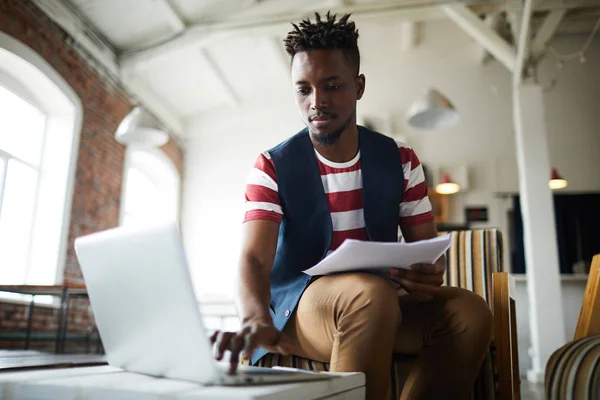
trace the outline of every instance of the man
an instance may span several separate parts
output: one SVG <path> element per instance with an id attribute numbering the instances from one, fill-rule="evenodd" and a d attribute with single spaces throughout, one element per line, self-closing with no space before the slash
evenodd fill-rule
<path id="1" fill-rule="evenodd" d="M 217 359 L 222 359 L 225 351 L 230 350 L 233 370 L 243 350 L 254 364 L 267 352 L 293 354 L 330 364 L 331 371 L 363 371 L 366 375 L 367 399 L 383 399 L 389 390 L 392 353 L 398 352 L 418 355 L 404 386 L 402 399 L 466 398 L 471 389 L 491 339 L 492 319 L 489 308 L 479 296 L 458 288 L 442 287 L 445 262 L 443 258 L 432 265 L 414 265 L 411 271 L 393 269 L 388 279 L 365 273 L 348 273 L 311 279 L 301 272 L 314 265 L 348 238 L 381 241 L 398 241 L 398 225 L 405 240 L 411 242 L 436 237 L 437 233 L 421 165 L 414 151 L 407 146 L 356 124 L 356 104 L 365 91 L 365 77 L 359 70 L 358 32 L 347 14 L 338 21 L 329 12 L 324 20 L 316 13 L 316 22 L 306 20 L 295 26 L 284 42 L 291 59 L 291 73 L 297 107 L 307 128 L 286 141 L 259 156 L 249 178 L 246 191 L 247 211 L 243 227 L 244 233 L 237 304 L 242 322 L 240 332 L 215 332 L 211 339 L 215 345 Z M 402 285 L 404 295 L 399 296 L 393 283 Z"/>

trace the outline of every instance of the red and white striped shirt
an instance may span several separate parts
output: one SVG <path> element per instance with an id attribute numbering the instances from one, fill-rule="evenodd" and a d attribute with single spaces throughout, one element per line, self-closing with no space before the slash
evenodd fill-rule
<path id="1" fill-rule="evenodd" d="M 330 251 L 334 250 L 347 239 L 368 240 L 364 218 L 360 152 L 351 160 L 345 163 L 337 163 L 327 160 L 315 150 L 321 175 L 322 182 L 331 214 L 333 226 L 333 235 Z M 248 177 L 246 184 L 246 210 L 244 222 L 252 220 L 268 220 L 280 223 L 283 215 L 278 192 L 277 179 L 273 163 L 268 151 L 259 155 Z M 399 213 L 399 222 L 406 225 L 426 223 L 434 220 L 431 204 L 427 195 L 427 187 L 422 166 L 415 152 L 405 144 L 397 142 L 403 167 L 405 190 Z"/>

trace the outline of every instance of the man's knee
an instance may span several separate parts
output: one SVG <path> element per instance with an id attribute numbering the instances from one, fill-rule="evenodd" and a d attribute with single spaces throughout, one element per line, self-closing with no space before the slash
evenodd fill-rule
<path id="1" fill-rule="evenodd" d="M 482 297 L 471 291 L 459 288 L 446 288 L 446 312 L 452 317 L 454 326 L 459 326 L 464 330 L 470 334 L 475 335 L 480 339 L 491 340 L 493 329 L 493 316 L 489 306 Z"/>

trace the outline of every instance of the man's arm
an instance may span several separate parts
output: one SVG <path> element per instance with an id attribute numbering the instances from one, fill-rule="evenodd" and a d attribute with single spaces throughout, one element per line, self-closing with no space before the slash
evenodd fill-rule
<path id="1" fill-rule="evenodd" d="M 250 321 L 272 324 L 269 308 L 270 302 L 270 282 L 269 277 L 275 255 L 279 230 L 279 224 L 275 222 L 266 220 L 252 220 L 243 224 L 243 240 L 239 268 L 239 275 L 236 300 L 236 305 L 243 323 Z"/>
<path id="2" fill-rule="evenodd" d="M 221 360 L 226 350 L 231 351 L 230 364 L 230 371 L 235 373 L 241 352 L 245 352 L 247 357 L 251 357 L 253 350 L 260 346 L 271 352 L 287 354 L 291 351 L 290 343 L 273 325 L 272 319 L 269 311 L 270 299 L 270 274 L 276 250 L 280 223 L 266 220 L 251 220 L 243 223 L 243 241 L 239 267 L 239 275 L 236 299 L 236 305 L 242 321 L 239 332 L 227 332 L 215 331 L 211 337 L 211 341 L 215 346 L 215 356 L 217 360 Z"/>
<path id="3" fill-rule="evenodd" d="M 400 227 L 406 242 L 412 242 L 429 239 L 436 238 L 438 234 L 437 228 L 434 220 L 422 224 L 414 225 L 406 225 L 400 224 Z M 441 254 L 443 255 L 436 261 L 435 265 L 440 266 L 436 269 L 442 274 L 445 272 L 446 258 L 445 254 Z"/>
<path id="4" fill-rule="evenodd" d="M 423 169 L 419 159 L 411 147 L 399 143 L 400 156 L 403 166 L 405 184 L 403 200 L 400 205 L 399 216 L 399 225 L 406 242 L 413 242 L 437 237 L 437 230 L 431 204 L 428 197 L 428 190 Z M 417 299 L 430 300 L 438 291 L 443 282 L 445 267 L 445 257 L 443 256 L 433 264 L 419 264 L 411 266 L 412 270 L 408 271 L 401 269 L 391 269 L 390 278 L 402 285 L 405 290 Z"/>
<path id="5" fill-rule="evenodd" d="M 438 236 L 437 228 L 434 220 L 425 223 L 417 224 L 408 224 L 400 222 L 400 226 L 402 234 L 406 242 L 412 242 L 434 238 Z"/>
<path id="6" fill-rule="evenodd" d="M 279 227 L 283 214 L 279 199 L 276 173 L 269 153 L 265 152 L 259 155 L 247 179 L 245 196 L 246 204 L 246 211 L 242 227 L 243 233 L 243 240 L 239 262 L 236 301 L 237 310 L 241 318 L 241 329 L 237 332 L 215 332 L 211 337 L 211 341 L 215 346 L 216 359 L 221 360 L 226 350 L 231 351 L 231 370 L 235 371 L 242 349 L 250 358 L 254 349 L 260 346 L 271 352 L 287 353 L 291 351 L 288 341 L 274 326 L 269 310 L 270 302 L 270 273 L 276 252 Z"/>
<path id="7" fill-rule="evenodd" d="M 392 269 L 390 273 L 390 278 L 400 284 L 406 291 L 417 299 L 426 301 L 432 299 L 437 293 L 440 287 L 443 283 L 443 279 L 446 263 L 444 254 L 433 264 L 418 264 L 411 266 L 412 270 L 408 271 L 403 269 Z M 430 221 L 420 224 L 411 225 L 401 223 L 401 230 L 406 242 L 412 242 L 434 238 L 438 235 L 435 221 Z"/>

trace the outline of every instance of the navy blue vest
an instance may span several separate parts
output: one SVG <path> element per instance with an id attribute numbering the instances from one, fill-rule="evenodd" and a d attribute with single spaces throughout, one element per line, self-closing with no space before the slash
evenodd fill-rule
<path id="1" fill-rule="evenodd" d="M 269 151 L 273 162 L 277 178 L 279 196 L 283 212 L 283 218 L 280 227 L 276 253 L 270 276 L 271 300 L 270 308 L 275 328 L 282 330 L 293 313 L 302 294 L 311 281 L 311 277 L 301 272 L 321 261 L 329 251 L 332 235 L 332 221 L 314 149 L 307 128 Z M 399 207 L 404 190 L 404 178 L 401 160 L 397 144 L 394 139 L 358 126 L 365 223 L 369 239 L 373 241 L 393 242 L 398 240 Z M 251 361 L 254 365 L 267 351 L 258 348 L 254 353 Z"/>

